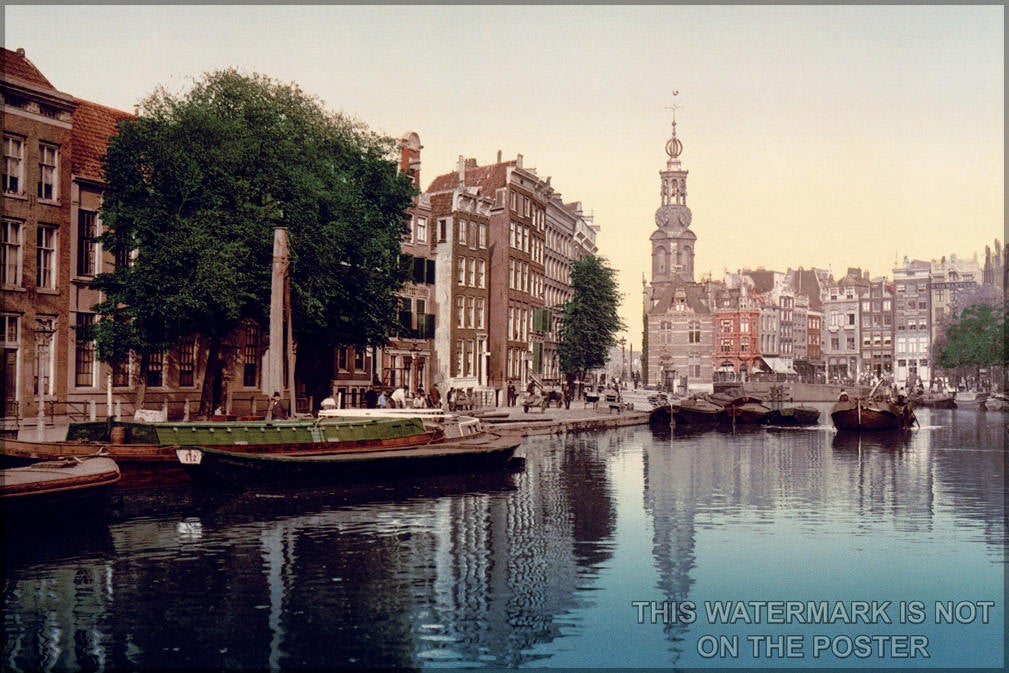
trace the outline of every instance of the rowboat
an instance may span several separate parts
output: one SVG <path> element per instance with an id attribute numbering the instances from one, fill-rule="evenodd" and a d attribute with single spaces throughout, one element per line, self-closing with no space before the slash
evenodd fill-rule
<path id="1" fill-rule="evenodd" d="M 721 404 L 724 418 L 729 422 L 758 424 L 766 422 L 771 409 L 765 405 L 761 399 L 750 396 L 721 396 L 716 394 L 711 396 L 712 401 L 717 404 Z"/>
<path id="2" fill-rule="evenodd" d="M 63 504 L 77 505 L 79 501 L 90 500 L 108 491 L 121 477 L 120 469 L 114 460 L 104 455 L 93 455 L 84 458 L 70 457 L 59 460 L 38 462 L 27 466 L 3 469 L 0 490 L 0 502 L 6 508 L 16 507 L 27 511 L 44 505 Z M 73 511 L 72 506 L 66 511 Z"/>
<path id="3" fill-rule="evenodd" d="M 374 448 L 307 455 L 239 451 L 219 448 L 179 447 L 176 451 L 179 462 L 197 481 L 246 487 L 258 485 L 289 485 L 353 481 L 378 476 L 388 478 L 500 468 L 507 466 L 522 439 L 515 437 L 506 437 L 492 433 L 481 433 L 459 439 L 393 449 Z"/>

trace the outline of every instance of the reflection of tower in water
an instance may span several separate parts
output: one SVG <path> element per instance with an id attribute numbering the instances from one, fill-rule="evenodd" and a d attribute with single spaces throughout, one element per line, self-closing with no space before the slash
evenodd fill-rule
<path id="1" fill-rule="evenodd" d="M 656 442 L 649 444 L 646 440 L 644 455 L 644 508 L 651 518 L 653 527 L 653 557 L 658 573 L 659 600 L 678 604 L 689 599 L 690 588 L 693 581 L 690 576 L 695 560 L 695 523 L 697 496 L 695 479 L 694 452 L 680 450 L 666 442 Z M 671 618 L 663 620 L 663 630 L 667 638 L 674 643 L 673 652 L 683 651 L 679 644 L 687 627 Z"/>

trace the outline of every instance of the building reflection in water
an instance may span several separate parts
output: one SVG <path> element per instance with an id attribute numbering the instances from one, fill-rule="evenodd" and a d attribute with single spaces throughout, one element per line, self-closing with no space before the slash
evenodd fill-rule
<path id="1" fill-rule="evenodd" d="M 119 502 L 111 519 L 37 535 L 6 531 L 3 669 L 225 668 L 499 666 L 547 665 L 561 638 L 578 634 L 590 617 L 613 620 L 613 612 L 592 611 L 592 594 L 626 570 L 615 566 L 618 522 L 643 510 L 656 577 L 656 601 L 702 601 L 697 578 L 712 559 L 712 535 L 743 535 L 751 521 L 790 521 L 830 541 L 831 525 L 854 532 L 880 527 L 930 545 L 954 526 L 961 541 L 978 537 L 997 564 L 1004 537 L 1004 424 L 991 415 L 934 410 L 920 414 L 923 427 L 903 436 L 843 436 L 830 429 L 684 434 L 635 428 L 596 434 L 530 438 L 525 471 L 345 488 L 163 498 L 144 508 L 136 500 Z M 659 639 L 665 649 L 650 656 L 657 666 L 690 662 L 694 647 L 686 626 L 668 620 Z M 616 465 L 638 465 L 642 471 L 624 470 L 618 489 L 612 482 Z"/>

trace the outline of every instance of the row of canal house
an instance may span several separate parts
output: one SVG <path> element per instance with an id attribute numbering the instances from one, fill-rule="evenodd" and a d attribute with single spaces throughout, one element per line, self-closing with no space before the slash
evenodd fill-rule
<path id="1" fill-rule="evenodd" d="M 172 418 L 183 417 L 199 398 L 205 371 L 217 367 L 222 371 L 226 394 L 214 404 L 233 414 L 262 413 L 271 391 L 264 388 L 263 364 L 268 340 L 262 326 L 249 322 L 225 341 L 219 363 L 207 363 L 207 347 L 196 334 L 163 353 L 145 354 L 113 367 L 97 360 L 93 343 L 75 338 L 75 327 L 95 321 L 91 309 L 101 297 L 89 287 L 94 275 L 112 269 L 118 260 L 96 242 L 101 232 L 102 158 L 119 122 L 133 115 L 73 97 L 56 89 L 23 53 L 4 49 L 2 78 L 4 150 L 2 280 L 3 416 L 7 429 L 44 411 L 46 416 L 130 413 L 136 405 L 163 410 Z M 568 203 L 535 169 L 524 166 L 522 155 L 504 162 L 499 155 L 496 163 L 479 167 L 474 159 L 461 159 L 456 170 L 437 177 L 410 208 L 409 232 L 402 241 L 402 253 L 413 277 L 400 295 L 400 331 L 382 348 L 337 348 L 332 357 L 332 392 L 346 405 L 362 405 L 365 391 L 376 383 L 386 387 L 464 389 L 487 402 L 498 399 L 509 382 L 522 388 L 531 377 L 558 380 L 556 312 L 571 295 L 570 264 L 595 250 L 597 228 L 578 202 Z M 400 142 L 400 170 L 411 175 L 420 191 L 420 138 L 409 132 Z M 319 405 L 298 390 L 299 412 Z"/>

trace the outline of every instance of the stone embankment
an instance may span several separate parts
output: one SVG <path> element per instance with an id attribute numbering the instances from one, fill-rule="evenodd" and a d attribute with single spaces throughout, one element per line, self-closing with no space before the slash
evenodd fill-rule
<path id="1" fill-rule="evenodd" d="M 569 432 L 592 431 L 634 425 L 648 424 L 649 412 L 635 409 L 619 411 L 608 409 L 605 404 L 599 404 L 597 408 L 591 406 L 585 407 L 582 402 L 573 402 L 570 409 L 551 407 L 542 411 L 538 409 L 523 413 L 522 407 L 503 407 L 483 419 L 493 431 L 505 434 L 518 434 L 522 436 L 547 435 Z"/>

